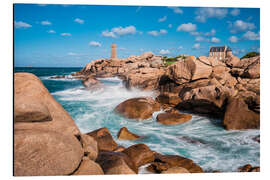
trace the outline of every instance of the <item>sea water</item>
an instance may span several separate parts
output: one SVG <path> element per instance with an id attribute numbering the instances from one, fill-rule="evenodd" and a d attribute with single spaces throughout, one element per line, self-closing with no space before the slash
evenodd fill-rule
<path id="1" fill-rule="evenodd" d="M 15 68 L 15 72 L 31 72 L 38 76 L 53 96 L 65 109 L 72 117 L 75 121 L 81 132 L 86 133 L 104 127 L 108 128 L 117 143 L 125 147 L 138 143 L 143 143 L 147 145 L 154 151 L 165 154 L 176 155 L 180 155 L 191 159 L 202 167 L 204 171 L 209 171 L 218 170 L 224 172 L 229 172 L 236 171 L 239 167 L 249 163 L 253 166 L 260 166 L 260 144 L 252 139 L 259 135 L 259 130 L 231 131 L 224 130 L 221 125 L 221 120 L 208 118 L 194 115 L 191 120 L 184 124 L 168 126 L 156 122 L 156 118 L 157 114 L 162 112 L 162 110 L 153 114 L 152 118 L 142 121 L 138 121 L 124 118 L 113 112 L 114 108 L 119 104 L 125 100 L 136 97 L 155 97 L 156 93 L 149 91 L 142 91 L 137 89 L 127 90 L 123 85 L 121 80 L 115 77 L 111 78 L 100 78 L 99 80 L 104 83 L 104 87 L 96 91 L 91 91 L 84 88 L 80 80 L 58 79 L 50 79 L 50 77 L 57 75 L 69 75 L 74 72 L 78 72 L 82 68 Z M 121 140 L 117 140 L 117 132 L 125 126 L 132 132 L 144 138 L 136 141 Z M 146 171 L 139 171 L 143 173 Z"/>

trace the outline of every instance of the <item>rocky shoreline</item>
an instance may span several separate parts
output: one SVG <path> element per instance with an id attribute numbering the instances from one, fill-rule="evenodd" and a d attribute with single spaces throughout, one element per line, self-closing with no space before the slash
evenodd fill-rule
<path id="1" fill-rule="evenodd" d="M 74 78 L 82 80 L 83 85 L 90 90 L 96 90 L 104 85 L 96 79 L 103 77 L 120 77 L 127 89 L 136 88 L 157 91 L 157 99 L 146 97 L 128 99 L 117 106 L 114 111 L 127 118 L 142 120 L 152 117 L 153 112 L 158 111 L 162 108 L 166 112 L 158 115 L 157 121 L 164 125 L 172 125 L 184 123 L 191 119 L 191 114 L 185 114 L 178 112 L 183 110 L 193 113 L 198 113 L 203 115 L 219 117 L 223 120 L 223 125 L 227 130 L 236 129 L 246 129 L 259 128 L 260 124 L 260 73 L 259 69 L 260 61 L 260 56 L 241 60 L 236 57 L 219 61 L 210 58 L 187 56 L 166 67 L 161 57 L 148 52 L 138 56 L 132 56 L 126 59 L 114 60 L 99 59 L 87 64 L 80 72 L 72 74 Z M 14 176 L 75 175 L 126 174 L 137 174 L 139 167 L 149 164 L 146 169 L 153 173 L 201 173 L 205 171 L 190 159 L 176 155 L 164 155 L 151 150 L 147 145 L 139 143 L 128 147 L 119 146 L 114 140 L 110 132 L 106 127 L 98 129 L 88 133 L 82 134 L 71 117 L 64 109 L 50 94 L 39 79 L 35 75 L 28 73 L 15 73 L 14 80 Z M 144 138 L 131 132 L 124 126 L 117 134 L 118 139 L 127 140 L 134 140 Z M 260 168 L 247 165 L 240 168 L 238 172 L 259 172 Z"/>
<path id="2" fill-rule="evenodd" d="M 163 109 L 175 112 L 182 111 L 186 111 L 203 115 L 217 117 L 223 120 L 223 127 L 228 130 L 238 129 L 236 130 L 247 129 L 259 129 L 260 125 L 260 56 L 242 59 L 234 56 L 221 60 L 217 60 L 210 57 L 201 56 L 197 58 L 193 56 L 183 56 L 174 63 L 168 66 L 166 66 L 161 56 L 156 56 L 151 52 L 147 52 L 139 56 L 131 56 L 125 59 L 112 60 L 100 59 L 93 61 L 85 66 L 80 72 L 73 74 L 74 77 L 82 79 L 84 85 L 89 88 L 96 88 L 98 83 L 96 78 L 109 77 L 118 77 L 123 80 L 124 85 L 128 89 L 135 88 L 156 91 L 158 95 L 155 100 Z M 133 107 L 120 114 L 127 114 Z M 131 104 L 136 103 L 133 99 Z M 176 116 L 171 114 L 167 116 Z"/>

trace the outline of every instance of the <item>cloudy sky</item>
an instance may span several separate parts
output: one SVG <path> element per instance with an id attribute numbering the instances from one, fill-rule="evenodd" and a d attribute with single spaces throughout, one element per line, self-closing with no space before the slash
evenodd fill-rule
<path id="1" fill-rule="evenodd" d="M 132 55 L 139 55 L 144 52 L 151 50 L 154 54 L 168 56 L 176 56 L 180 54 L 185 54 L 197 56 L 207 55 L 210 46 L 214 46 L 227 45 L 231 47 L 235 55 L 240 57 L 250 51 L 255 51 L 259 52 L 260 38 L 260 10 L 257 8 L 209 8 L 187 7 L 166 7 L 136 6 L 109 6 L 77 5 L 48 5 L 26 4 L 16 4 L 14 8 L 14 36 L 15 66 L 26 66 L 30 65 L 38 67 L 82 67 L 91 60 L 110 57 L 110 47 L 111 43 L 117 43 L 117 49 L 118 57 L 123 58 Z"/>

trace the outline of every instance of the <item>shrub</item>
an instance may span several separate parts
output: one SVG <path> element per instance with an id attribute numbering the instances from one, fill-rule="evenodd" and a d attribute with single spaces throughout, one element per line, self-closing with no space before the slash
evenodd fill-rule
<path id="1" fill-rule="evenodd" d="M 250 52 L 248 53 L 241 58 L 241 59 L 254 57 L 260 55 L 260 53 L 256 52 Z"/>

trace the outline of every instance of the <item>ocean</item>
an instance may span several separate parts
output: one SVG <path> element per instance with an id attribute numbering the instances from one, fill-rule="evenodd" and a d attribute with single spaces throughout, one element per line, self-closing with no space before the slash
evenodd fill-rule
<path id="1" fill-rule="evenodd" d="M 131 120 L 122 117 L 114 113 L 113 110 L 116 106 L 125 100 L 136 97 L 148 96 L 155 97 L 155 93 L 150 91 L 142 91 L 137 89 L 127 90 L 123 85 L 121 80 L 115 77 L 98 79 L 105 84 L 104 88 L 97 91 L 90 91 L 84 88 L 80 80 L 58 79 L 50 79 L 50 77 L 57 75 L 70 75 L 71 73 L 80 71 L 83 68 L 15 68 L 14 72 L 29 72 L 34 74 L 40 78 L 48 90 L 73 118 L 82 133 L 86 133 L 104 127 L 108 128 L 118 144 L 126 147 L 138 143 L 143 143 L 149 146 L 153 150 L 160 153 L 174 155 L 180 155 L 191 159 L 202 167 L 204 171 L 210 171 L 217 170 L 223 172 L 235 172 L 241 166 L 248 164 L 255 166 L 260 166 L 260 144 L 252 139 L 260 134 L 260 130 L 249 130 L 241 131 L 237 130 L 229 131 L 225 130 L 221 125 L 221 120 L 193 115 L 192 120 L 184 124 L 169 126 L 163 125 L 156 122 L 156 115 L 162 111 L 154 113 L 152 118 L 142 121 Z M 135 141 L 121 140 L 117 140 L 117 133 L 123 126 L 127 127 L 131 132 L 144 137 L 140 140 Z M 143 169 L 140 173 L 146 173 Z"/>

